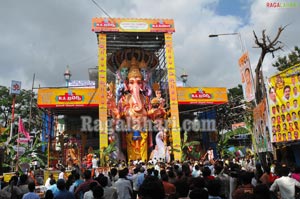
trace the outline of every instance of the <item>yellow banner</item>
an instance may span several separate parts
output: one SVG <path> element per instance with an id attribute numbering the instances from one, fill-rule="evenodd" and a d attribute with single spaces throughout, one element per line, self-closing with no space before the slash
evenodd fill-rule
<path id="1" fill-rule="evenodd" d="M 172 122 L 172 128 L 173 148 L 176 149 L 181 150 L 180 128 L 179 118 L 178 103 L 177 99 L 176 80 L 176 75 L 174 61 L 174 55 L 172 41 L 172 34 L 169 33 L 165 33 L 166 54 L 167 62 L 168 79 L 169 85 L 170 105 L 171 118 Z M 174 156 L 175 160 L 181 160 L 181 151 L 179 152 L 174 152 Z"/>
<path id="2" fill-rule="evenodd" d="M 106 77 L 106 73 L 107 69 L 106 64 L 107 66 L 106 59 L 106 34 L 98 34 L 98 42 L 99 46 L 98 53 L 98 76 L 99 104 L 99 143 L 101 152 L 104 148 L 108 146 L 108 139 L 107 118 L 107 102 Z"/>
<path id="3" fill-rule="evenodd" d="M 38 97 L 37 101 L 38 107 L 42 108 L 69 107 L 97 107 L 99 103 L 99 93 L 97 89 L 93 88 L 42 88 L 38 89 Z"/>
<path id="4" fill-rule="evenodd" d="M 151 19 L 125 18 L 93 18 L 92 21 L 92 31 L 97 32 L 95 33 L 106 32 L 169 32 L 167 33 L 175 32 L 174 23 L 173 19 Z"/>
<path id="5" fill-rule="evenodd" d="M 181 104 L 220 104 L 227 103 L 228 101 L 227 92 L 226 88 L 219 88 L 199 87 L 177 87 L 178 103 Z"/>
<path id="6" fill-rule="evenodd" d="M 299 105 L 300 101 L 300 65 L 298 64 L 268 79 L 268 90 L 269 108 L 271 117 L 272 133 L 272 142 L 287 142 L 297 140 L 299 140 L 299 131 L 300 113 L 300 109 Z"/>

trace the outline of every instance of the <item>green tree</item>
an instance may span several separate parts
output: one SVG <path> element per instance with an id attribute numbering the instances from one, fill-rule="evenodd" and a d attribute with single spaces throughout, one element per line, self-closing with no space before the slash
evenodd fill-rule
<path id="1" fill-rule="evenodd" d="M 117 151 L 116 142 L 111 142 L 107 147 L 103 149 L 102 153 L 100 152 L 100 165 L 101 167 L 108 166 L 109 166 L 110 155 L 114 152 Z M 93 152 L 98 153 L 99 153 L 99 151 L 97 150 Z"/>
<path id="2" fill-rule="evenodd" d="M 293 51 L 288 54 L 287 56 L 282 56 L 284 57 L 279 56 L 276 62 L 273 64 L 272 65 L 277 68 L 278 71 L 282 71 L 293 66 L 297 64 L 300 64 L 300 51 L 299 47 L 295 46 Z"/>
<path id="3" fill-rule="evenodd" d="M 190 158 L 195 159 L 199 159 L 200 157 L 200 153 L 195 151 L 195 146 L 200 145 L 200 142 L 198 141 L 188 141 L 188 133 L 186 132 L 184 132 L 184 136 L 182 140 L 181 147 L 182 154 L 181 159 L 181 161 L 184 161 L 189 159 Z"/>
<path id="4" fill-rule="evenodd" d="M 34 128 L 39 129 L 42 127 L 42 112 L 37 106 L 37 95 L 33 92 L 30 90 L 26 90 L 22 89 L 19 95 L 16 95 L 15 108 L 15 116 L 19 116 L 23 119 L 25 128 L 29 131 Z M 9 88 L 4 86 L 0 86 L 0 123 L 3 127 L 7 127 L 9 124 L 11 119 L 12 113 L 12 105 L 13 97 L 9 92 Z M 30 119 L 30 108 L 32 112 Z M 15 120 L 15 124 L 16 124 L 18 120 L 16 118 Z M 30 130 L 29 127 L 29 119 L 31 124 L 30 126 Z"/>
<path id="5" fill-rule="evenodd" d="M 38 161 L 42 167 L 43 166 L 45 165 L 46 157 L 45 155 L 40 149 L 41 146 L 47 144 L 44 142 L 40 142 L 39 138 L 35 140 L 32 144 L 19 144 L 19 149 L 23 149 L 22 153 L 17 154 L 17 141 L 18 135 L 13 136 L 11 140 L 7 139 L 9 138 L 9 128 L 8 128 L 1 134 L 0 139 L 0 147 L 4 153 L 3 162 L 1 162 L 1 167 L 9 167 L 11 171 L 12 170 L 18 167 L 18 170 L 22 171 L 21 170 L 22 165 L 31 163 L 34 161 Z"/>
<path id="6" fill-rule="evenodd" d="M 217 111 L 217 128 L 218 132 L 220 132 L 224 130 L 231 130 L 231 128 L 232 124 L 242 122 L 244 121 L 245 105 L 244 107 L 243 94 L 242 85 L 237 85 L 239 86 L 229 89 L 228 90 L 228 103 L 218 106 Z"/>
<path id="7" fill-rule="evenodd" d="M 238 129 L 233 131 L 232 128 L 232 124 L 236 123 L 245 122 L 248 129 L 250 129 L 253 121 L 253 116 L 252 112 L 253 104 L 249 102 L 245 102 L 244 99 L 242 85 L 238 85 L 238 86 L 228 89 L 228 103 L 218 106 L 217 111 L 217 129 L 219 133 L 217 149 L 222 157 L 226 156 L 230 156 L 232 152 L 228 151 L 229 146 L 228 145 L 228 141 L 231 135 L 239 134 Z"/>

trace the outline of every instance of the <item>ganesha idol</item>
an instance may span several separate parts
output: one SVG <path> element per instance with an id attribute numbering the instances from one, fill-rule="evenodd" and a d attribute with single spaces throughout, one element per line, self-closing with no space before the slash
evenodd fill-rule
<path id="1" fill-rule="evenodd" d="M 112 92 L 109 92 L 108 103 L 108 108 L 112 111 L 112 115 L 116 120 L 121 119 L 126 124 L 120 134 L 122 138 L 123 146 L 126 145 L 127 155 L 128 161 L 133 160 L 141 160 L 146 161 L 148 158 L 148 139 L 151 140 L 148 130 L 148 119 L 151 119 L 148 114 L 151 109 L 150 99 L 152 91 L 148 83 L 151 68 L 153 68 L 157 65 L 158 61 L 157 57 L 149 53 L 139 49 L 128 49 L 118 52 L 109 59 L 113 60 L 110 64 L 114 65 L 116 72 L 120 74 L 115 96 L 117 97 L 112 97 Z M 121 61 L 120 58 L 124 58 Z"/>

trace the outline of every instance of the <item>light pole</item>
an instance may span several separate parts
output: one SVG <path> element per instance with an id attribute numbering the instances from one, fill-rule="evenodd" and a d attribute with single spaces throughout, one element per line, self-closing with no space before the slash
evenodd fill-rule
<path id="1" fill-rule="evenodd" d="M 209 36 L 210 38 L 222 36 L 234 35 L 238 35 L 240 41 L 242 52 L 246 51 L 245 50 L 244 45 L 242 40 L 241 35 L 239 32 L 235 32 L 233 33 L 229 33 L 215 34 L 210 34 Z"/>
<path id="2" fill-rule="evenodd" d="M 187 80 L 188 76 L 185 72 L 180 76 L 181 78 L 183 83 L 183 87 L 186 87 L 186 83 L 188 79 Z"/>
<path id="3" fill-rule="evenodd" d="M 64 76 L 66 83 L 66 87 L 69 87 L 70 77 L 71 79 L 71 73 L 69 69 L 69 66 L 67 66 L 67 68 L 64 74 Z"/>

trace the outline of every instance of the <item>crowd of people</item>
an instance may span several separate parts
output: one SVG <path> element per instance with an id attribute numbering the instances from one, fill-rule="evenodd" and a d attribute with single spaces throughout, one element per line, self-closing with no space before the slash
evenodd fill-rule
<path id="1" fill-rule="evenodd" d="M 65 171 L 63 168 L 56 180 L 52 172 L 43 186 L 45 187 L 45 192 L 42 196 L 35 193 L 36 187 L 40 182 L 25 174 L 12 176 L 8 184 L 1 181 L 0 199 L 36 199 L 40 198 L 51 199 L 145 199 L 269 199 L 278 198 L 285 199 L 298 198 L 298 189 L 300 186 L 300 168 L 274 162 L 274 163 L 264 166 L 250 158 L 246 160 L 236 159 L 232 161 L 226 160 L 208 161 L 186 161 L 182 163 L 177 161 L 166 163 L 158 161 L 156 163 L 150 162 L 146 163 L 137 161 L 133 161 L 129 164 L 122 162 L 109 168 L 99 168 L 94 172 L 88 169 L 84 171 L 73 169 L 70 175 L 66 175 Z"/>

